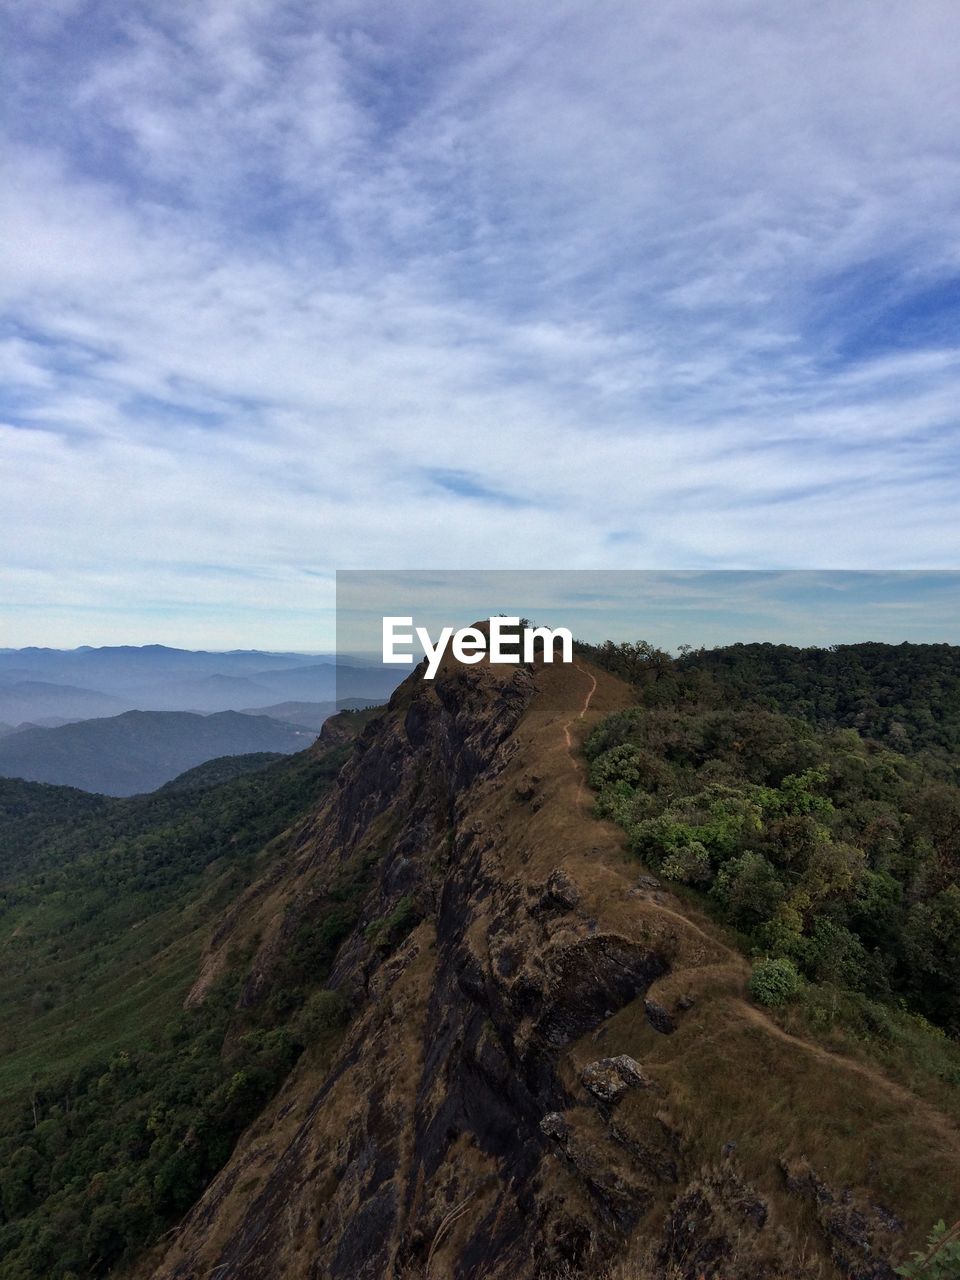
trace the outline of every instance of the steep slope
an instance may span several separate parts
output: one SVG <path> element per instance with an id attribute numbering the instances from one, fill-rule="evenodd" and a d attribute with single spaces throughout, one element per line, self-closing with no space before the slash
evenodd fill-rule
<path id="1" fill-rule="evenodd" d="M 255 949 L 240 997 L 241 1010 L 257 1010 L 282 989 L 290 949 L 328 930 L 331 909 L 362 894 L 328 981 L 352 1003 L 353 1023 L 329 1071 L 300 1063 L 160 1256 L 137 1273 L 164 1280 L 227 1276 L 234 1280 L 368 1280 L 455 1276 L 511 1280 L 568 1275 L 759 1280 L 775 1276 L 892 1280 L 890 1263 L 940 1215 L 960 1215 L 960 1138 L 956 1116 L 854 1053 L 841 1057 L 782 1027 L 746 1000 L 747 962 L 717 928 L 642 872 L 612 825 L 595 821 L 578 746 L 586 727 L 634 696 L 620 681 L 580 660 L 575 667 L 499 668 L 445 666 L 432 686 L 412 676 L 364 732 L 331 797 L 292 840 L 290 862 L 247 890 L 213 938 L 190 999 L 201 1006 L 233 953 Z"/>
<path id="2" fill-rule="evenodd" d="M 314 736 L 311 731 L 263 717 L 227 712 L 206 716 L 183 712 L 129 712 L 117 716 L 78 722 L 51 729 L 29 729 L 0 741 L 0 775 L 66 786 L 117 796 L 148 792 L 189 769 L 215 757 L 262 752 L 293 753 L 308 746 Z"/>

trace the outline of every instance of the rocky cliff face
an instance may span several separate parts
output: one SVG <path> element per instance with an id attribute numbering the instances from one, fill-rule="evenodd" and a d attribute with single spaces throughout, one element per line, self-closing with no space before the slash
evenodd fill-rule
<path id="1" fill-rule="evenodd" d="M 957 1138 L 903 1093 L 785 1035 L 743 999 L 745 965 L 712 928 L 655 883 L 622 851 L 616 830 L 593 820 L 576 745 L 589 722 L 630 700 L 625 686 L 580 662 L 575 668 L 445 667 L 432 685 L 413 677 L 398 690 L 385 714 L 365 729 L 331 799 L 300 831 L 290 864 L 250 891 L 216 934 L 191 999 L 200 1000 L 231 947 L 256 946 L 241 998 L 249 1007 L 271 998 L 292 940 L 320 924 L 346 883 L 364 896 L 359 921 L 339 949 L 330 983 L 347 996 L 355 1013 L 346 1040 L 329 1069 L 302 1060 L 269 1110 L 243 1137 L 228 1165 L 176 1233 L 154 1273 L 156 1280 L 349 1280 L 590 1276 L 755 1278 L 817 1276 L 893 1280 L 889 1257 L 902 1246 L 903 1223 L 889 1197 L 901 1178 L 936 1178 L 960 1190 Z M 871 1167 L 869 1125 L 929 1127 L 930 1163 L 891 1175 Z M 822 1096 L 823 1125 L 813 1133 L 791 1100 L 812 1090 Z M 868 1136 L 850 1141 L 850 1116 Z"/>

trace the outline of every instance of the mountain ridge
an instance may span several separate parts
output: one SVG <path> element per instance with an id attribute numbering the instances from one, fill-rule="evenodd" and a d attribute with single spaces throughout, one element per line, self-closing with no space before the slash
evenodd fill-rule
<path id="1" fill-rule="evenodd" d="M 383 701 L 399 681 L 399 674 L 372 665 L 358 665 L 332 655 L 278 654 L 254 650 L 223 653 L 174 649 L 156 646 L 69 650 L 28 650 L 0 651 L 0 720 L 16 723 L 54 714 L 67 720 L 119 714 L 127 710 L 171 710 L 215 712 L 289 701 L 331 702 L 348 697 Z"/>
<path id="2" fill-rule="evenodd" d="M 203 715 L 189 712 L 128 711 L 116 716 L 80 721 L 55 728 L 26 729 L 0 739 L 0 775 L 66 786 L 117 796 L 149 792 L 212 757 L 268 751 L 288 753 L 304 749 L 316 735 L 311 731 L 261 716 L 251 716 L 232 711 Z"/>
<path id="3" fill-rule="evenodd" d="M 320 927 L 338 877 L 367 866 L 370 879 L 355 924 L 338 951 L 329 981 L 354 1007 L 353 1022 L 327 1073 L 297 1067 L 158 1260 L 139 1273 L 167 1280 L 222 1270 L 237 1280 L 451 1276 L 497 1280 L 600 1273 L 628 1261 L 643 1276 L 718 1274 L 733 1280 L 823 1275 L 892 1280 L 890 1257 L 932 1222 L 931 1188 L 939 1188 L 941 1212 L 960 1212 L 960 1144 L 955 1120 L 864 1063 L 840 1059 L 784 1029 L 747 999 L 748 963 L 715 922 L 638 870 L 617 827 L 593 818 L 578 741 L 602 716 L 635 704 L 634 692 L 613 676 L 579 659 L 575 669 L 443 668 L 433 688 L 411 676 L 363 733 L 330 798 L 294 839 L 288 865 L 246 891 L 213 939 L 189 1001 L 201 1005 L 234 951 L 254 945 L 239 1005 L 255 1012 L 281 987 L 290 938 Z M 889 1162 L 881 1177 L 864 1148 L 844 1136 L 852 1115 Z M 820 1130 L 808 1127 L 813 1096 Z M 899 1202 L 884 1208 L 893 1185 Z"/>

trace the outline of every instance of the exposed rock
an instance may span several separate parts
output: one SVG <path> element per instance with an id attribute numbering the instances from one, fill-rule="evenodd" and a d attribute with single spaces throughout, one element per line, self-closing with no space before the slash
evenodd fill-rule
<path id="1" fill-rule="evenodd" d="M 538 774 L 527 774 L 523 776 L 519 782 L 515 786 L 514 793 L 518 800 L 525 803 L 533 799 L 536 793 L 541 780 Z"/>
<path id="2" fill-rule="evenodd" d="M 671 1015 L 662 1005 L 655 1001 L 647 999 L 644 1003 L 647 1018 L 650 1024 L 654 1029 L 662 1034 L 671 1034 L 676 1031 L 676 1026 Z"/>
<path id="3" fill-rule="evenodd" d="M 541 1129 L 555 1142 L 557 1154 L 601 1207 L 605 1216 L 622 1230 L 634 1224 L 650 1201 L 655 1180 L 639 1160 L 627 1158 L 606 1129 L 595 1125 L 596 1113 L 575 1109 L 567 1114 L 551 1113 L 541 1121 Z M 595 1243 L 604 1236 L 604 1224 L 599 1222 L 595 1228 Z"/>
<path id="4" fill-rule="evenodd" d="M 892 1211 L 880 1205 L 867 1203 L 849 1189 L 834 1191 L 819 1177 L 805 1157 L 790 1161 L 782 1160 L 780 1164 L 787 1187 L 795 1194 L 805 1197 L 815 1205 L 817 1217 L 826 1235 L 833 1260 L 849 1280 L 895 1280 L 896 1273 L 890 1260 L 898 1238 L 903 1234 L 904 1224 Z"/>
<path id="5" fill-rule="evenodd" d="M 569 1126 L 563 1115 L 557 1112 L 551 1112 L 544 1116 L 540 1123 L 540 1129 L 545 1135 L 558 1141 L 564 1141 L 569 1135 Z"/>
<path id="6" fill-rule="evenodd" d="M 559 909 L 563 911 L 573 910 L 580 902 L 581 894 L 576 884 L 569 875 L 558 869 L 550 877 L 539 899 L 539 906 L 543 909 Z"/>
<path id="7" fill-rule="evenodd" d="M 581 1081 L 586 1089 L 603 1103 L 613 1104 L 618 1102 L 629 1089 L 635 1087 L 649 1087 L 651 1082 L 643 1073 L 639 1065 L 631 1056 L 625 1054 L 596 1061 L 586 1066 L 581 1073 Z"/>
<path id="8" fill-rule="evenodd" d="M 550 1045 L 559 1047 L 572 1042 L 645 992 L 655 980 L 667 973 L 668 963 L 663 953 L 616 934 L 599 933 L 566 946 L 547 956 L 548 968 L 543 996 L 543 1009 L 537 1029 Z"/>
<path id="9" fill-rule="evenodd" d="M 738 1173 L 728 1159 L 723 1166 L 703 1172 L 675 1202 L 667 1221 L 664 1240 L 658 1259 L 667 1274 L 693 1280 L 766 1280 L 787 1274 L 786 1268 L 777 1265 L 777 1242 L 764 1236 L 768 1213 L 766 1202 Z"/>

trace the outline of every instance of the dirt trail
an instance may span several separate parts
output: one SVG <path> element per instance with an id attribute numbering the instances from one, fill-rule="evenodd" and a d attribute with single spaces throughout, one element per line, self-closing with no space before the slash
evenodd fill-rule
<path id="1" fill-rule="evenodd" d="M 800 1049 L 832 1067 L 842 1067 L 866 1079 L 877 1088 L 899 1103 L 913 1108 L 947 1145 L 960 1154 L 960 1129 L 951 1118 L 920 1098 L 909 1089 L 895 1082 L 879 1070 L 861 1062 L 830 1051 L 814 1042 L 799 1038 L 786 1031 L 759 1009 L 745 1001 L 740 1001 L 740 1011 L 746 1020 L 760 1027 L 771 1036 L 793 1047 Z"/>
<path id="2" fill-rule="evenodd" d="M 688 931 L 700 937 L 713 948 L 729 959 L 735 962 L 743 969 L 745 974 L 748 970 L 748 965 L 742 953 L 731 948 L 721 941 L 719 937 L 709 933 L 697 925 L 692 919 L 678 911 L 653 898 L 658 914 L 666 916 L 678 922 Z"/>
<path id="3" fill-rule="evenodd" d="M 585 716 L 597 687 L 597 681 L 594 675 L 587 671 L 578 663 L 574 663 L 575 668 L 590 680 L 591 686 L 585 697 L 583 704 L 578 714 L 564 723 L 563 732 L 566 748 L 574 770 L 578 773 L 577 805 L 581 807 L 585 780 L 585 770 L 582 762 L 574 751 L 574 745 L 571 728 L 575 721 L 582 720 Z"/>

